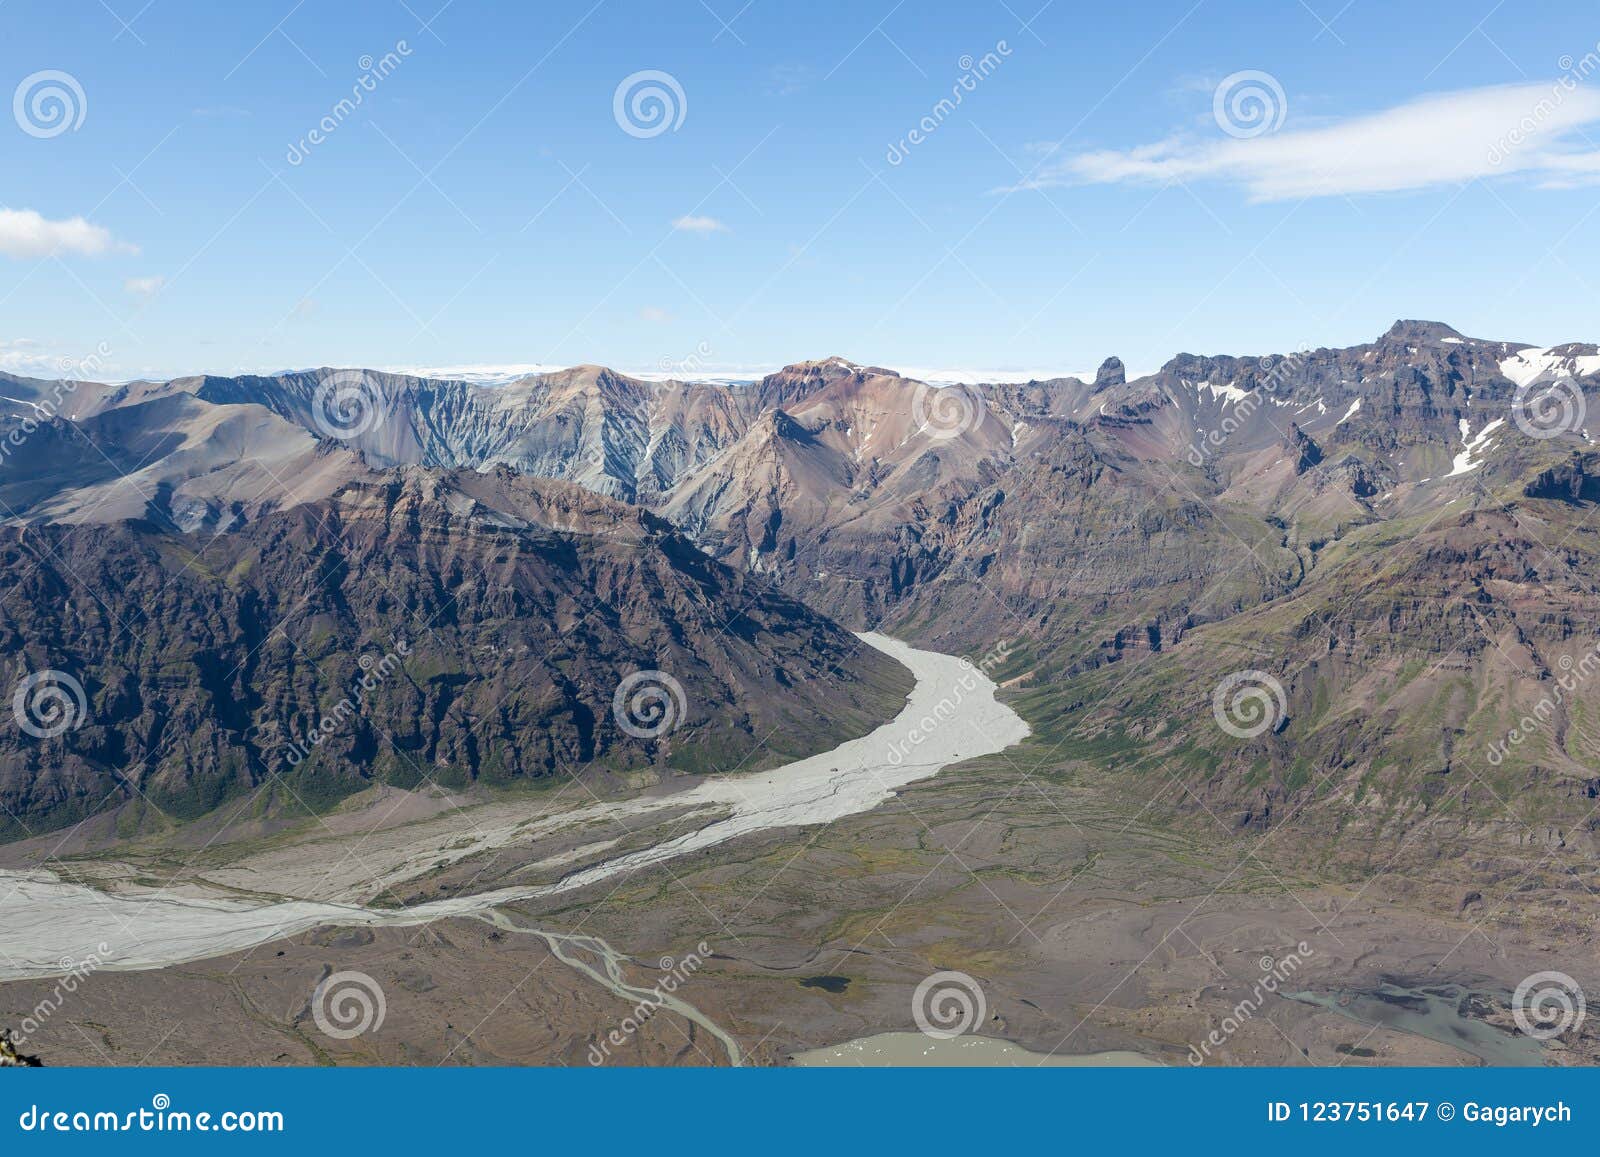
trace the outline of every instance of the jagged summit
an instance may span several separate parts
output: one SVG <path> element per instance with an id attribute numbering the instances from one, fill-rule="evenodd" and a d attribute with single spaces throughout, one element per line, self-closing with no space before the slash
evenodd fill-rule
<path id="1" fill-rule="evenodd" d="M 1126 372 L 1124 364 L 1117 356 L 1109 356 L 1101 365 L 1096 374 L 1093 387 L 1096 392 L 1112 387 L 1124 385 L 1126 381 Z"/>

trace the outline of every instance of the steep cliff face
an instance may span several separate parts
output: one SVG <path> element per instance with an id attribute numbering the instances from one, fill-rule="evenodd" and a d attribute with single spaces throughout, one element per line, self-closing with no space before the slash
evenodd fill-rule
<path id="1" fill-rule="evenodd" d="M 760 410 L 746 390 L 703 384 L 646 382 L 597 366 L 581 366 L 493 387 L 458 381 L 437 381 L 371 371 L 322 370 L 265 377 L 185 379 L 170 385 L 220 405 L 259 404 L 313 433 L 336 439 L 375 466 L 424 465 L 448 468 L 505 465 L 534 476 L 567 480 L 624 501 L 648 500 L 673 486 L 688 472 L 713 458 L 742 434 Z"/>
<path id="2" fill-rule="evenodd" d="M 698 771 L 760 766 L 829 746 L 893 716 L 910 684 L 903 669 L 765 583 L 710 561 L 663 520 L 578 488 L 499 472 L 457 475 L 411 470 L 347 485 L 330 497 L 269 514 L 228 534 L 185 534 L 144 521 L 0 528 L 0 572 L 7 592 L 0 638 L 7 688 L 34 678 L 20 717 L 34 726 L 0 728 L 0 793 L 12 837 L 119 806 L 186 820 L 265 786 L 263 807 L 317 809 L 372 782 L 463 787 L 653 766 Z"/>

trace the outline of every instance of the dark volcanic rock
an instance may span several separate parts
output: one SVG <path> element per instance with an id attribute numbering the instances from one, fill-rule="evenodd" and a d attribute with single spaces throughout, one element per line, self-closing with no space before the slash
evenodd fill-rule
<path id="1" fill-rule="evenodd" d="M 1126 383 L 1126 376 L 1124 364 L 1118 357 L 1113 356 L 1107 358 L 1101 365 L 1097 371 L 1093 387 L 1096 392 L 1112 387 L 1121 386 Z"/>
<path id="2" fill-rule="evenodd" d="M 1305 434 L 1297 424 L 1290 422 L 1288 444 L 1295 461 L 1294 467 L 1296 475 L 1304 473 L 1321 462 L 1323 458 L 1322 450 L 1312 438 Z"/>
<path id="3" fill-rule="evenodd" d="M 911 680 L 903 669 L 760 579 L 715 564 L 663 520 L 576 487 L 496 473 L 444 477 L 413 470 L 272 516 L 222 537 L 179 535 L 142 523 L 0 529 L 0 575 L 9 594 L 0 631 L 6 688 L 40 672 L 55 672 L 40 689 L 82 687 L 83 707 L 58 734 L 41 699 L 32 733 L 17 725 L 0 729 L 0 793 L 11 838 L 126 803 L 189 819 L 264 785 L 274 806 L 320 808 L 370 784 L 466 786 L 530 781 L 553 774 L 657 764 L 699 771 L 751 766 L 824 748 L 891 717 Z M 649 672 L 643 690 L 666 687 L 673 726 L 643 737 L 623 730 L 613 699 L 623 679 Z"/>
<path id="4" fill-rule="evenodd" d="M 1572 502 L 1600 500 L 1600 455 L 1574 454 L 1568 461 L 1540 472 L 1524 489 L 1524 494 L 1531 498 L 1546 498 Z"/>

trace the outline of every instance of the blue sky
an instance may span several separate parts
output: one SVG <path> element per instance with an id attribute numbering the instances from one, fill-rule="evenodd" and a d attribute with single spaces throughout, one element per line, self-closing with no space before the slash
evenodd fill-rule
<path id="1" fill-rule="evenodd" d="M 11 1 L 0 7 L 0 95 L 23 89 L 0 130 L 0 367 L 36 373 L 99 349 L 103 377 L 319 365 L 607 364 L 640 371 L 686 360 L 707 367 L 765 367 L 834 353 L 889 366 L 1084 371 L 1112 353 L 1143 370 L 1179 351 L 1251 353 L 1367 340 L 1400 316 L 1442 319 L 1473 335 L 1543 343 L 1598 338 L 1600 118 L 1600 18 L 1584 3 L 1181 2 L 1091 6 L 1034 0 L 955 3 L 589 0 L 521 5 L 436 0 L 198 4 L 169 0 Z M 648 69 L 670 75 L 673 125 L 620 125 L 613 103 L 623 78 Z M 1241 72 L 1266 73 L 1267 121 L 1240 120 L 1214 100 L 1220 82 Z M 28 101 L 52 85 L 68 97 L 67 127 Z M 357 107 L 335 110 L 377 68 Z M 959 106 L 938 108 L 967 75 Z M 334 128 L 300 149 L 324 117 Z"/>

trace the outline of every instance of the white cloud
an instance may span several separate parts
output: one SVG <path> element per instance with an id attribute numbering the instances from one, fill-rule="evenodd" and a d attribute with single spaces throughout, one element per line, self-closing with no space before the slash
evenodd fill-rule
<path id="1" fill-rule="evenodd" d="M 676 230 L 704 234 L 708 235 L 713 233 L 729 231 L 728 226 L 721 221 L 711 216 L 684 215 L 672 221 L 672 227 Z"/>
<path id="2" fill-rule="evenodd" d="M 663 323 L 672 320 L 672 316 L 668 310 L 657 306 L 645 306 L 639 311 L 639 315 L 642 320 L 655 323 Z"/>
<path id="3" fill-rule="evenodd" d="M 1600 90 L 1583 87 L 1571 75 L 1551 84 L 1493 86 L 1425 96 L 1383 111 L 1247 139 L 1180 137 L 1129 149 L 1089 152 L 1046 163 L 1024 184 L 1031 186 L 1215 180 L 1241 185 L 1253 200 L 1262 201 L 1422 189 L 1433 185 L 1457 185 L 1476 178 L 1515 174 L 1550 187 L 1600 180 L 1600 151 L 1585 137 L 1584 128 L 1600 123 Z"/>
<path id="4" fill-rule="evenodd" d="M 161 290 L 165 282 L 164 277 L 159 276 L 127 278 L 123 284 L 126 292 L 133 296 L 146 299 L 151 298 Z"/>
<path id="5" fill-rule="evenodd" d="M 110 252 L 137 252 L 136 248 L 115 241 L 109 231 L 78 217 L 61 220 L 50 220 L 33 210 L 0 209 L 0 254 L 21 259 L 38 258 L 67 253 L 96 257 Z"/>
<path id="6" fill-rule="evenodd" d="M 11 340 L 0 340 L 0 370 L 25 373 L 38 368 L 40 364 L 47 360 L 41 350 L 40 343 L 32 339 L 20 338 Z"/>
<path id="7" fill-rule="evenodd" d="M 34 339 L 18 338 L 9 340 L 0 339 L 0 371 L 29 377 L 58 378 L 73 371 L 82 359 L 68 356 L 65 350 L 52 348 Z"/>

